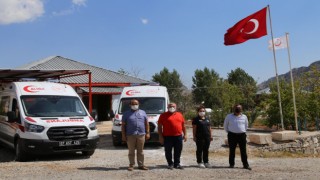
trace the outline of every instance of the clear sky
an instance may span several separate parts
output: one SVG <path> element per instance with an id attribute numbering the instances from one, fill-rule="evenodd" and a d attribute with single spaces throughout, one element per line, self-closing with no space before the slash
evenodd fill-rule
<path id="1" fill-rule="evenodd" d="M 268 29 L 268 35 L 233 46 L 227 46 L 223 45 L 226 30 L 245 17 L 269 5 L 271 10 L 272 26 L 274 37 L 279 37 L 289 32 L 292 67 L 309 66 L 312 62 L 320 60 L 320 14 L 320 0 L 314 0 L 0 0 L 0 42 L 1 68 L 13 68 L 51 56 L 57 55 L 110 70 L 117 71 L 121 68 L 129 72 L 139 72 L 139 77 L 150 81 L 154 74 L 159 72 L 166 66 L 170 71 L 176 69 L 185 85 L 190 87 L 195 70 L 207 67 L 216 71 L 221 77 L 226 78 L 227 74 L 238 67 L 242 68 L 259 83 L 264 81 L 275 75 L 275 69 L 272 51 L 268 51 L 268 42 L 271 38 L 269 19 L 267 19 Z M 278 74 L 289 72 L 288 57 L 286 49 L 276 51 Z"/>

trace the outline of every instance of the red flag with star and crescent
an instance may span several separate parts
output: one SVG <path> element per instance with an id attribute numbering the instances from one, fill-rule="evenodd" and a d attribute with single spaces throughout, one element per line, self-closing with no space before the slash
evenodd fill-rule
<path id="1" fill-rule="evenodd" d="M 242 43 L 250 39 L 256 39 L 261 37 L 267 35 L 267 27 L 266 22 L 267 6 L 259 11 L 241 20 L 232 27 L 228 29 L 226 34 L 224 36 L 224 44 L 227 45 L 233 45 Z"/>

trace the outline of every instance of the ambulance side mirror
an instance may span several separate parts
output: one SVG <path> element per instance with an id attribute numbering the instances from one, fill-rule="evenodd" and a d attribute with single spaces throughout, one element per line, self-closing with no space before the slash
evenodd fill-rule
<path id="1" fill-rule="evenodd" d="M 112 111 L 111 109 L 109 113 L 110 119 L 113 119 L 115 116 L 113 109 Z"/>
<path id="2" fill-rule="evenodd" d="M 97 119 L 97 112 L 94 110 L 90 113 L 91 117 L 93 117 L 96 121 Z"/>

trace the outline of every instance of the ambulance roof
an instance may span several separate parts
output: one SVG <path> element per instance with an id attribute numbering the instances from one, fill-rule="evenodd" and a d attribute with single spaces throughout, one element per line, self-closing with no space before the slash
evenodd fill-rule
<path id="1" fill-rule="evenodd" d="M 31 81 L 33 82 L 14 82 L 11 84 L 15 84 L 17 94 L 20 95 L 48 95 L 67 96 L 77 96 L 77 94 L 71 86 L 64 84 L 57 83 L 51 82 L 35 82 Z"/>
<path id="2" fill-rule="evenodd" d="M 130 87 L 125 87 L 122 92 L 121 97 L 122 98 L 140 97 L 166 97 L 167 95 L 167 88 L 163 86 L 134 86 Z"/>

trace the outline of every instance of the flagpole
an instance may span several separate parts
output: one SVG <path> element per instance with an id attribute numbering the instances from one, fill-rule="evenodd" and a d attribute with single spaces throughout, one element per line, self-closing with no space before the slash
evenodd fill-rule
<path id="1" fill-rule="evenodd" d="M 283 116 L 282 111 L 281 100 L 280 89 L 278 76 L 277 67 L 275 51 L 274 43 L 273 38 L 274 40 L 273 35 L 272 26 L 270 10 L 270 6 L 268 4 L 267 8 L 268 7 L 269 16 L 270 26 L 272 43 L 273 51 L 274 62 L 276 75 L 277 87 L 278 93 L 278 97 L 279 107 L 280 115 L 282 130 L 284 130 Z"/>
<path id="2" fill-rule="evenodd" d="M 294 110 L 295 121 L 296 133 L 298 133 L 298 130 L 297 115 L 296 103 L 295 96 L 294 84 L 292 72 L 291 62 L 290 51 L 288 37 L 289 33 L 286 33 L 286 44 L 287 46 L 288 58 L 290 70 L 291 81 L 292 89 L 293 100 Z"/>

